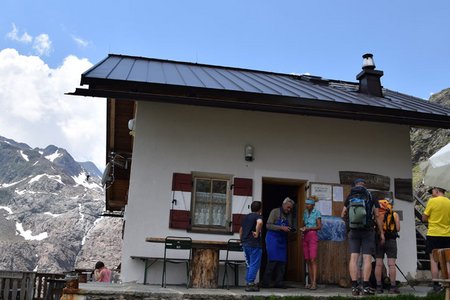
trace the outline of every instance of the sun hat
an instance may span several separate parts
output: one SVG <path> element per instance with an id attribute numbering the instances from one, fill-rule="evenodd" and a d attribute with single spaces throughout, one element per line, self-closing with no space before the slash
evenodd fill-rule
<path id="1" fill-rule="evenodd" d="M 431 187 L 428 191 L 429 194 L 432 194 L 432 190 L 434 189 L 438 189 L 440 192 L 445 193 L 446 191 L 445 189 L 438 187 Z"/>

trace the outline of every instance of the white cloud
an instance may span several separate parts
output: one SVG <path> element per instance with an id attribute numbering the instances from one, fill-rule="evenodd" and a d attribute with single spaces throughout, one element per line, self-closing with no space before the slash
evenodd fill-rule
<path id="1" fill-rule="evenodd" d="M 19 31 L 15 24 L 13 22 L 12 27 L 13 27 L 11 31 L 6 35 L 9 39 L 20 42 L 25 43 L 31 43 L 32 41 L 32 37 L 26 32 L 23 33 L 22 36 L 19 36 Z"/>
<path id="2" fill-rule="evenodd" d="M 52 42 L 50 40 L 49 36 L 46 34 L 40 34 L 34 38 L 33 46 L 33 50 L 34 48 L 40 56 L 44 55 L 48 55 L 50 54 Z"/>
<path id="3" fill-rule="evenodd" d="M 33 147 L 43 148 L 51 144 L 64 148 L 78 161 L 93 161 L 98 167 L 103 168 L 105 161 L 105 145 L 106 103 L 104 99 L 78 97 L 65 95 L 65 93 L 74 91 L 79 84 L 82 73 L 93 65 L 88 60 L 69 55 L 58 68 L 52 69 L 38 56 L 27 56 L 19 54 L 15 49 L 2 49 L 0 53 L 0 106 L 2 110 L 0 117 L 0 135 L 17 141 L 26 143 Z"/>
<path id="4" fill-rule="evenodd" d="M 85 48 L 87 47 L 89 43 L 86 41 L 78 37 L 74 36 L 72 36 L 72 38 L 75 42 L 80 48 Z"/>
<path id="5" fill-rule="evenodd" d="M 19 36 L 19 30 L 13 22 L 12 26 L 12 30 L 6 35 L 9 39 L 23 43 L 27 44 L 33 42 L 32 47 L 36 52 L 40 56 L 47 55 L 47 56 L 51 53 L 52 47 L 52 43 L 48 34 L 43 33 L 33 38 L 33 37 L 26 32 Z"/>

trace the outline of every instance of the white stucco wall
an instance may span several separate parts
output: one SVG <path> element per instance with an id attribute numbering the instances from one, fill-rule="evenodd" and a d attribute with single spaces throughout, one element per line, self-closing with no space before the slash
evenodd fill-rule
<path id="1" fill-rule="evenodd" d="M 171 186 L 173 172 L 188 173 L 195 171 L 218 173 L 253 179 L 253 199 L 261 199 L 262 177 L 289 178 L 320 182 L 339 183 L 339 171 L 358 171 L 390 176 L 392 191 L 395 178 L 411 178 L 409 127 L 391 124 L 247 111 L 169 104 L 140 102 L 137 107 L 136 128 L 128 203 L 125 215 L 126 222 L 122 255 L 122 276 L 124 282 L 143 282 L 143 262 L 129 259 L 131 255 L 150 256 L 160 256 L 163 252 L 163 245 L 144 242 L 147 236 L 187 235 L 186 230 L 172 230 L 168 227 L 172 196 Z M 399 255 L 398 264 L 404 273 L 410 273 L 414 278 L 416 270 L 416 257 L 411 250 L 416 248 L 413 203 L 397 200 L 395 209 L 403 211 L 401 237 L 399 241 L 399 253 L 411 253 L 411 255 Z M 161 266 L 157 264 L 148 271 L 148 282 L 161 283 Z M 188 233 L 194 239 L 228 240 L 230 236 Z M 244 147 L 248 142 L 255 147 L 254 162 L 244 161 Z M 183 282 L 182 272 L 174 272 L 181 276 L 172 280 Z"/>

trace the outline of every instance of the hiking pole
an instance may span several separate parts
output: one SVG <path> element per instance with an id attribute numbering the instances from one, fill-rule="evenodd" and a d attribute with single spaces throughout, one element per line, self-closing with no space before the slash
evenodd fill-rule
<path id="1" fill-rule="evenodd" d="M 396 263 L 395 265 L 398 270 L 406 280 L 409 286 L 410 285 L 414 291 L 416 291 L 414 287 L 407 278 L 398 266 Z"/>

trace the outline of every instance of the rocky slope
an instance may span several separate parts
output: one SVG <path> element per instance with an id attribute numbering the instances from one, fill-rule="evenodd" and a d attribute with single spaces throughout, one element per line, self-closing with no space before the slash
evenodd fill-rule
<path id="1" fill-rule="evenodd" d="M 114 267 L 119 264 L 120 259 L 122 219 L 118 218 L 101 218 L 104 207 L 104 194 L 100 182 L 99 171 L 92 168 L 93 164 L 88 164 L 89 172 L 65 150 L 52 145 L 44 149 L 32 148 L 23 143 L 19 143 L 0 136 L 0 209 L 0 270 L 34 270 L 40 272 L 63 272 L 79 268 L 92 268 L 96 260 L 103 259 L 107 265 Z M 102 251 L 92 251 L 94 248 Z"/>
<path id="2" fill-rule="evenodd" d="M 425 161 L 436 152 L 450 142 L 450 129 L 437 129 L 415 128 L 411 128 L 411 145 L 413 173 L 413 185 L 416 191 L 420 194 L 427 188 L 422 185 L 423 174 L 420 169 L 419 164 L 424 161 Z M 429 101 L 442 105 L 442 106 L 450 108 L 450 88 L 449 88 L 441 91 L 441 92 L 434 94 L 430 97 Z"/>

